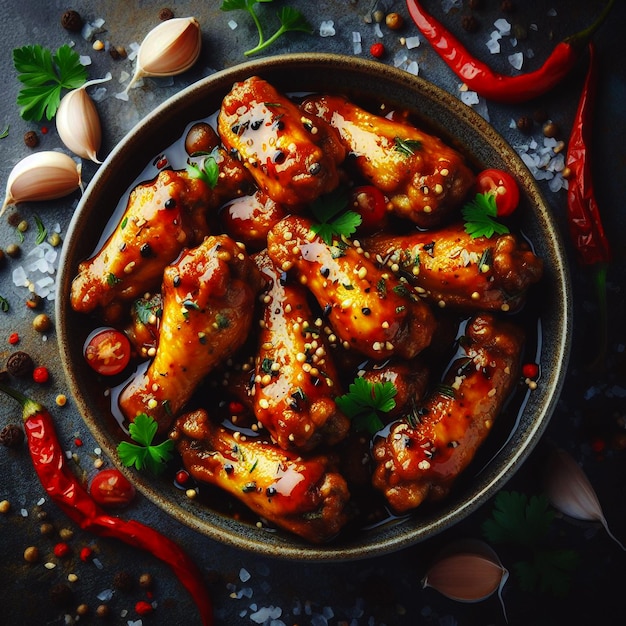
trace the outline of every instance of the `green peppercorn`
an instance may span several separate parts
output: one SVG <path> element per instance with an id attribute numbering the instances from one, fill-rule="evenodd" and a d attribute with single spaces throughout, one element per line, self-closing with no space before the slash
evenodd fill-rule
<path id="1" fill-rule="evenodd" d="M 25 220 L 21 220 L 17 227 L 17 230 L 22 233 L 26 232 L 28 230 L 29 226 L 28 222 Z"/>
<path id="2" fill-rule="evenodd" d="M 16 258 L 20 255 L 21 251 L 20 247 L 18 244 L 12 243 L 8 245 L 7 246 L 5 250 L 6 254 L 12 258 Z"/>
<path id="3" fill-rule="evenodd" d="M 61 238 L 58 232 L 53 232 L 48 239 L 48 242 L 51 246 L 56 247 L 61 244 Z"/>

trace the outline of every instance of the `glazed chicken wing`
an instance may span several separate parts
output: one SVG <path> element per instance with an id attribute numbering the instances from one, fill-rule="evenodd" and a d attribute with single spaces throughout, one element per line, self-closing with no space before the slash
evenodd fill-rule
<path id="1" fill-rule="evenodd" d="M 163 278 L 163 308 L 156 354 L 145 372 L 137 374 L 121 393 L 119 403 L 124 416 L 131 421 L 140 413 L 146 413 L 158 422 L 160 433 L 165 431 L 190 398 L 199 382 L 214 368 L 237 350 L 246 339 L 253 319 L 255 298 L 262 285 L 262 280 L 253 262 L 245 253 L 245 249 L 227 236 L 208 236 L 197 248 L 185 252 L 175 264 L 166 267 Z"/>
<path id="2" fill-rule="evenodd" d="M 372 114 L 341 96 L 322 95 L 308 98 L 303 105 L 303 109 L 310 114 L 320 117 L 337 130 L 342 141 L 350 153 L 355 156 L 355 162 L 359 173 L 387 196 L 395 213 L 411 220 L 423 228 L 430 228 L 442 223 L 444 217 L 460 205 L 474 181 L 474 176 L 459 152 L 448 146 L 441 140 L 407 123 Z"/>
<path id="3" fill-rule="evenodd" d="M 333 460 L 327 455 L 318 455 L 304 458 L 297 453 L 286 451 L 261 439 L 239 436 L 223 427 L 212 424 L 205 410 L 197 410 L 178 419 L 170 436 L 182 458 L 185 467 L 196 480 L 218 486 L 238 499 L 259 516 L 311 542 L 322 543 L 332 539 L 348 521 L 347 506 L 349 494 L 345 480 L 336 472 Z"/>
<path id="4" fill-rule="evenodd" d="M 385 274 L 352 246 L 339 242 L 331 247 L 310 229 L 314 223 L 303 217 L 289 216 L 273 227 L 268 234 L 268 254 L 284 272 L 293 269 L 300 281 L 307 286 L 318 302 L 334 331 L 344 344 L 373 359 L 381 360 L 396 355 L 405 358 L 412 358 L 429 345 L 436 323 L 432 312 L 426 303 L 411 295 L 410 291 L 392 276 Z"/>
<path id="5" fill-rule="evenodd" d="M 337 165 L 345 159 L 345 151 L 334 131 L 321 121 L 306 115 L 290 100 L 265 81 L 258 77 L 252 77 L 242 82 L 236 83 L 223 100 L 218 119 L 218 131 L 225 146 L 239 153 L 243 163 L 247 167 L 261 189 L 275 201 L 288 207 L 298 206 L 311 201 L 337 187 L 339 182 Z"/>
<path id="6" fill-rule="evenodd" d="M 492 238 L 481 237 L 473 238 L 465 232 L 463 224 L 456 223 L 440 230 L 427 232 L 415 231 L 402 236 L 376 235 L 363 241 L 363 246 L 389 267 L 395 268 L 430 301 L 440 306 L 444 305 L 469 309 L 514 311 L 522 305 L 529 287 L 541 279 L 544 263 L 533 252 L 527 244 L 510 233 Z"/>
<path id="7" fill-rule="evenodd" d="M 263 298 L 264 305 L 263 322 L 259 338 L 259 347 L 253 391 L 255 416 L 282 448 L 309 450 L 320 443 L 335 444 L 346 436 L 350 425 L 349 421 L 337 408 L 334 398 L 341 393 L 338 383 L 338 378 L 323 332 L 314 325 L 305 289 L 299 285 L 290 285 L 281 280 L 281 274 L 266 253 L 256 256 L 257 265 L 270 284 Z"/>
<path id="8" fill-rule="evenodd" d="M 465 353 L 449 371 L 442 387 L 433 391 L 417 415 L 394 422 L 387 436 L 379 438 L 374 442 L 373 455 L 375 466 L 373 486 L 384 493 L 391 508 L 398 514 L 415 508 L 425 500 L 439 500 L 448 494 L 456 478 L 467 466 L 490 431 L 494 421 L 517 381 L 523 340 L 521 330 L 505 322 L 498 321 L 489 314 L 481 314 L 469 321 L 462 344 Z"/>

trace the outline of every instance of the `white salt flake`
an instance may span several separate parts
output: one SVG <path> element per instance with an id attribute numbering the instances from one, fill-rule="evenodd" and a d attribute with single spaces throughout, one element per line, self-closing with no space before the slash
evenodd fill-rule
<path id="1" fill-rule="evenodd" d="M 356 54 L 360 54 L 362 53 L 362 49 L 361 36 L 359 32 L 353 32 L 352 34 L 353 48 L 353 53 Z"/>
<path id="2" fill-rule="evenodd" d="M 114 97 L 117 99 L 124 101 L 128 101 L 129 99 L 128 93 L 125 91 L 121 92 L 116 93 Z"/>
<path id="3" fill-rule="evenodd" d="M 374 30 L 375 35 L 379 38 L 383 38 L 383 33 L 381 27 L 379 23 L 375 23 Z"/>
<path id="4" fill-rule="evenodd" d="M 518 52 L 508 56 L 508 60 L 512 67 L 516 69 L 516 70 L 520 70 L 523 66 L 524 56 L 522 52 Z"/>
<path id="5" fill-rule="evenodd" d="M 501 35 L 506 36 L 511 33 L 511 25 L 509 21 L 504 18 L 500 18 L 493 23 L 495 27 Z"/>
<path id="6" fill-rule="evenodd" d="M 235 20 L 231 19 L 228 21 L 228 25 L 231 30 L 235 30 L 238 26 L 238 24 Z"/>
<path id="7" fill-rule="evenodd" d="M 393 59 L 393 63 L 394 67 L 403 69 L 407 65 L 408 61 L 408 55 L 406 51 L 401 49 L 395 53 Z"/>
<path id="8" fill-rule="evenodd" d="M 23 266 L 19 266 L 13 270 L 12 277 L 13 282 L 15 286 L 23 287 L 28 285 L 28 281 L 27 277 L 26 272 Z"/>
<path id="9" fill-rule="evenodd" d="M 102 591 L 96 596 L 99 601 L 104 602 L 110 601 L 113 597 L 114 593 L 112 589 L 106 589 Z"/>
<path id="10" fill-rule="evenodd" d="M 104 100 L 105 98 L 107 93 L 107 89 L 104 87 L 98 87 L 98 88 L 94 90 L 91 96 L 94 102 L 100 102 Z"/>
<path id="11" fill-rule="evenodd" d="M 407 65 L 406 70 L 407 72 L 416 76 L 418 76 L 419 72 L 419 66 L 417 62 L 418 61 L 412 61 Z"/>
<path id="12" fill-rule="evenodd" d="M 20 514 L 25 518 L 28 517 L 28 513 L 27 509 L 23 508 L 20 510 Z"/>
<path id="13" fill-rule="evenodd" d="M 320 37 L 327 37 L 334 36 L 336 33 L 334 26 L 334 20 L 326 20 L 321 22 L 319 30 Z"/>
<path id="14" fill-rule="evenodd" d="M 120 74 L 118 81 L 121 85 L 122 84 L 126 82 L 131 78 L 130 73 L 123 70 Z"/>
<path id="15" fill-rule="evenodd" d="M 80 55 L 79 57 L 79 61 L 81 65 L 85 66 L 89 66 L 92 64 L 92 60 L 90 56 L 88 55 Z"/>
<path id="16" fill-rule="evenodd" d="M 241 568 L 239 574 L 239 578 L 242 582 L 246 582 L 250 580 L 251 576 L 251 575 L 245 568 Z"/>
<path id="17" fill-rule="evenodd" d="M 498 33 L 492 33 L 492 35 L 486 43 L 488 49 L 491 54 L 497 54 L 501 51 L 500 42 L 500 37 Z"/>
<path id="18" fill-rule="evenodd" d="M 555 17 L 557 16 L 557 12 L 555 8 L 551 8 L 547 11 L 547 15 L 550 17 Z"/>
<path id="19" fill-rule="evenodd" d="M 406 48 L 410 50 L 420 46 L 421 40 L 419 36 L 415 35 L 416 36 L 407 37 L 405 41 Z"/>
<path id="20" fill-rule="evenodd" d="M 465 91 L 461 93 L 461 101 L 465 104 L 469 106 L 473 105 L 478 104 L 479 100 L 478 95 L 475 91 Z"/>
<path id="21" fill-rule="evenodd" d="M 282 614 L 282 609 L 278 607 L 272 605 L 268 607 L 262 607 L 257 611 L 250 615 L 250 620 L 258 624 L 264 624 L 267 620 L 280 618 Z"/>

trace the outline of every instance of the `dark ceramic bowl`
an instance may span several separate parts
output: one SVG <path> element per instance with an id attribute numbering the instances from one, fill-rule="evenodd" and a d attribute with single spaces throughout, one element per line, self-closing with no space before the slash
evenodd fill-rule
<path id="1" fill-rule="evenodd" d="M 144 120 L 113 150 L 90 183 L 71 222 L 64 247 L 57 301 L 57 316 L 61 357 L 70 387 L 84 420 L 106 453 L 149 499 L 186 525 L 215 540 L 249 551 L 282 558 L 323 561 L 363 558 L 394 551 L 426 539 L 462 520 L 505 484 L 532 451 L 548 423 L 562 387 L 570 348 L 571 294 L 562 246 L 551 214 L 533 178 L 509 144 L 475 112 L 454 97 L 420 78 L 384 65 L 355 58 L 324 54 L 295 54 L 246 63 L 215 74 L 176 94 Z M 82 351 L 85 338 L 94 326 L 93 320 L 72 311 L 69 301 L 70 285 L 80 261 L 91 255 L 119 200 L 149 161 L 182 136 L 187 125 L 216 111 L 234 82 L 258 74 L 285 92 L 319 91 L 340 92 L 362 99 L 382 98 L 392 105 L 411 110 L 428 129 L 465 153 L 475 168 L 494 167 L 509 170 L 521 184 L 521 227 L 545 262 L 545 276 L 539 289 L 550 298 L 541 297 L 536 312 L 541 330 L 541 379 L 537 390 L 528 394 L 512 413 L 500 417 L 501 431 L 494 430 L 472 465 L 464 473 L 447 499 L 436 505 L 423 506 L 407 518 L 374 528 L 355 531 L 325 546 L 312 546 L 281 531 L 271 532 L 240 521 L 188 498 L 167 479 L 159 479 L 121 466 L 116 449 L 120 437 L 103 396 L 103 387 L 84 363 Z"/>

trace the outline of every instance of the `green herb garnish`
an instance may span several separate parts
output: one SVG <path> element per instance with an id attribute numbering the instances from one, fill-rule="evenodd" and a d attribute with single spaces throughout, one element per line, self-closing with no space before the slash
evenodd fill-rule
<path id="1" fill-rule="evenodd" d="M 47 236 L 47 230 L 44 225 L 41 219 L 36 215 L 34 215 L 34 219 L 36 223 L 37 230 L 36 245 L 38 245 L 44 242 Z"/>
<path id="2" fill-rule="evenodd" d="M 494 233 L 501 234 L 505 234 L 509 232 L 508 228 L 496 220 L 497 214 L 497 209 L 495 195 L 491 193 L 478 193 L 475 197 L 462 208 L 462 215 L 465 222 L 465 231 L 473 238 L 477 238 L 483 236 L 487 238 L 493 237 Z"/>
<path id="3" fill-rule="evenodd" d="M 208 185 L 210 189 L 214 189 L 217 184 L 219 176 L 219 166 L 216 157 L 216 148 L 210 153 L 206 153 L 206 155 L 199 164 L 191 163 L 187 163 L 187 171 L 190 177 L 202 180 Z"/>
<path id="4" fill-rule="evenodd" d="M 321 238 L 328 246 L 332 245 L 333 237 L 348 237 L 353 234 L 362 221 L 361 215 L 353 211 L 344 211 L 348 204 L 349 195 L 346 188 L 339 188 L 333 192 L 322 196 L 310 205 L 311 211 L 318 223 L 313 224 L 311 230 Z"/>
<path id="5" fill-rule="evenodd" d="M 550 507 L 546 496 L 527 496 L 518 492 L 501 491 L 496 495 L 492 517 L 482 524 L 482 532 L 490 542 L 516 544 L 523 558 L 514 563 L 514 569 L 523 589 L 529 592 L 536 591 L 549 592 L 561 597 L 568 591 L 571 574 L 578 562 L 578 555 L 571 550 L 554 547 L 548 532 L 556 513 Z"/>
<path id="6" fill-rule="evenodd" d="M 244 52 L 244 56 L 249 56 L 257 53 L 269 46 L 281 36 L 288 32 L 298 31 L 310 34 L 314 31 L 311 26 L 301 12 L 290 7 L 283 7 L 276 13 L 280 22 L 280 27 L 269 38 L 265 38 L 264 30 L 260 20 L 254 8 L 256 4 L 273 2 L 270 0 L 223 0 L 220 10 L 224 11 L 243 10 L 250 14 L 254 22 L 258 32 L 259 38 L 256 46 Z"/>
<path id="7" fill-rule="evenodd" d="M 395 136 L 394 140 L 395 146 L 395 150 L 406 156 L 413 156 L 417 150 L 420 150 L 422 146 L 422 142 L 418 140 L 404 139 Z"/>
<path id="8" fill-rule="evenodd" d="M 0 139 L 2 138 L 6 138 L 9 134 L 9 125 L 7 125 L 0 133 Z"/>
<path id="9" fill-rule="evenodd" d="M 121 462 L 128 467 L 134 466 L 138 470 L 145 468 L 156 474 L 160 473 L 170 459 L 174 448 L 174 443 L 170 438 L 157 445 L 152 444 L 158 428 L 156 421 L 144 413 L 138 415 L 129 427 L 130 436 L 137 444 L 124 441 L 118 444 L 117 449 Z"/>
<path id="10" fill-rule="evenodd" d="M 9 301 L 5 298 L 1 296 L 0 297 L 0 311 L 5 312 L 5 313 L 9 311 L 10 307 Z"/>
<path id="11" fill-rule="evenodd" d="M 18 80 L 24 85 L 18 94 L 17 103 L 20 108 L 20 115 L 24 120 L 33 121 L 41 121 L 44 116 L 49 120 L 54 118 L 61 100 L 61 94 L 63 89 L 71 90 L 82 86 L 87 81 L 87 70 L 80 62 L 80 57 L 69 45 L 65 44 L 54 53 L 50 50 L 39 45 L 26 46 L 12 50 L 14 67 L 18 72 Z"/>
<path id="12" fill-rule="evenodd" d="M 389 381 L 372 383 L 361 377 L 357 376 L 349 387 L 347 394 L 337 397 L 335 401 L 340 410 L 351 419 L 355 430 L 365 430 L 372 434 L 378 432 L 384 425 L 380 417 L 380 413 L 386 413 L 390 411 L 396 406 L 395 397 L 397 393 L 395 385 Z"/>

